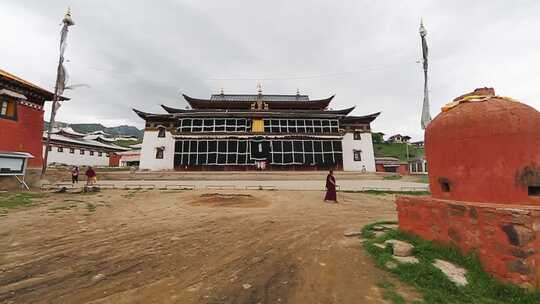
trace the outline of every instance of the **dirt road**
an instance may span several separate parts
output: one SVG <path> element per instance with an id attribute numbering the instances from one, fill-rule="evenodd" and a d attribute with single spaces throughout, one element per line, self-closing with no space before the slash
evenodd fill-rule
<path id="1" fill-rule="evenodd" d="M 0 219 L 0 290 L 0 303 L 204 303 L 208 304 L 257 303 L 385 303 L 376 284 L 385 279 L 394 282 L 405 296 L 413 294 L 376 267 L 361 247 L 360 239 L 343 237 L 344 232 L 374 221 L 396 219 L 393 196 L 375 196 L 353 193 L 341 194 L 339 205 L 321 203 L 322 192 L 312 191 L 166 191 L 147 191 L 106 191 L 95 194 L 50 194 L 35 206 L 10 212 Z"/>

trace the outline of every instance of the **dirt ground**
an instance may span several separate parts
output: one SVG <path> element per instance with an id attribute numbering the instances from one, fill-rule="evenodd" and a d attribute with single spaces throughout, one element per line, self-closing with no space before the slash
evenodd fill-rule
<path id="1" fill-rule="evenodd" d="M 396 220 L 394 196 L 377 196 L 355 193 L 339 193 L 340 204 L 326 204 L 321 201 L 323 193 L 316 191 L 158 191 L 131 191 L 111 190 L 92 194 L 49 194 L 32 207 L 10 211 L 0 222 L 0 303 L 203 303 L 207 304 L 258 303 L 306 303 L 311 304 L 386 303 L 377 284 L 384 280 L 394 283 L 401 294 L 409 299 L 417 297 L 412 291 L 375 267 L 372 260 L 363 250 L 360 239 L 343 237 L 345 231 L 358 230 L 365 224 L 382 220 Z"/>

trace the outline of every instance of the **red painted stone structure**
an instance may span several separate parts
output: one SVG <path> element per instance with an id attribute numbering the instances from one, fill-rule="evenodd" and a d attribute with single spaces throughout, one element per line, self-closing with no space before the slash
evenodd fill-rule
<path id="1" fill-rule="evenodd" d="M 428 126 L 425 137 L 426 157 L 430 166 L 429 177 L 432 197 L 399 197 L 396 202 L 400 229 L 443 244 L 457 247 L 464 253 L 475 252 L 486 270 L 498 279 L 525 287 L 540 289 L 540 112 L 531 107 L 508 98 L 496 96 L 493 89 L 483 88 L 455 99 L 453 106 L 440 113 Z"/>

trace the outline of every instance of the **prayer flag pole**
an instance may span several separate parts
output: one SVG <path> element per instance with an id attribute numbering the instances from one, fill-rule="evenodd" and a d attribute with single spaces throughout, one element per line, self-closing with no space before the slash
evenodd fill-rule
<path id="1" fill-rule="evenodd" d="M 68 27 L 74 25 L 69 7 L 62 21 L 63 23 L 61 32 L 59 61 L 57 71 L 57 75 L 56 79 L 54 95 L 51 110 L 51 114 L 47 133 L 47 137 L 45 145 L 45 151 L 41 175 L 42 179 L 46 172 L 48 155 L 50 144 L 50 139 L 52 130 L 55 120 L 55 116 L 57 111 L 60 106 L 59 100 L 61 96 L 66 88 L 67 77 L 67 73 L 65 68 L 63 64 L 64 60 L 64 53 L 67 45 L 67 41 Z"/>
<path id="2" fill-rule="evenodd" d="M 426 129 L 427 125 L 431 122 L 431 117 L 429 104 L 428 87 L 428 47 L 426 39 L 427 32 L 423 24 L 422 19 L 421 22 L 419 31 L 421 39 L 423 60 L 422 61 L 423 65 L 424 77 L 424 95 L 421 120 L 421 125 L 422 129 Z"/>

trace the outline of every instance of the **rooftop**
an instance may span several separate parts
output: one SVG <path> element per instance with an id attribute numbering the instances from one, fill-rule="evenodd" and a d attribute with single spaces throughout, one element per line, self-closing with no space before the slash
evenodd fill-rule
<path id="1" fill-rule="evenodd" d="M 308 95 L 302 95 L 298 94 L 294 95 L 282 95 L 250 94 L 212 94 L 210 100 L 215 101 L 245 101 L 254 102 L 260 99 L 263 101 L 280 102 L 301 101 L 305 102 L 310 100 Z"/>
<path id="2" fill-rule="evenodd" d="M 258 101 L 262 101 L 270 109 L 303 109 L 322 110 L 327 108 L 334 96 L 334 95 L 324 99 L 314 100 L 309 99 L 309 95 L 299 95 L 301 94 L 289 95 L 264 94 L 215 94 L 211 95 L 210 99 L 193 98 L 183 93 L 184 98 L 193 109 L 251 109 L 251 105 Z"/>
<path id="3" fill-rule="evenodd" d="M 0 78 L 3 78 L 11 81 L 16 82 L 21 85 L 38 92 L 41 94 L 46 96 L 46 100 L 52 100 L 54 95 L 54 93 L 47 90 L 28 81 L 8 72 L 4 70 L 0 69 Z M 69 100 L 68 98 L 62 97 L 59 99 L 64 100 Z"/>

